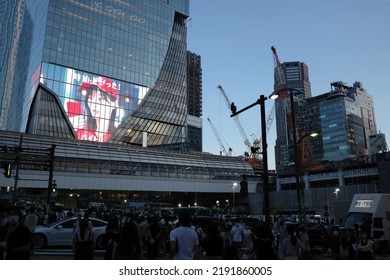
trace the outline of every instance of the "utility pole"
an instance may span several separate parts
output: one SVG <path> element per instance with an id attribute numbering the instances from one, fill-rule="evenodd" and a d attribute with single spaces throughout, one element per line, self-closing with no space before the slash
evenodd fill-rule
<path id="1" fill-rule="evenodd" d="M 50 150 L 50 154 L 49 173 L 48 185 L 47 196 L 47 205 L 49 206 L 51 202 L 51 195 L 54 182 L 53 180 L 54 166 L 54 158 L 56 145 L 54 144 L 53 144 Z"/>
<path id="2" fill-rule="evenodd" d="M 16 170 L 14 180 L 14 187 L 12 199 L 12 203 L 13 205 L 16 203 L 17 199 L 17 193 L 19 176 L 20 162 L 20 158 L 23 150 L 22 147 L 23 139 L 23 135 L 20 135 L 20 137 L 19 146 L 17 146 L 14 148 L 15 158 L 15 162 Z"/>
<path id="3" fill-rule="evenodd" d="M 262 145 L 263 167 L 263 172 L 262 176 L 263 182 L 263 214 L 265 217 L 266 222 L 268 222 L 270 213 L 269 196 L 269 179 L 268 166 L 267 143 L 267 137 L 266 139 L 267 129 L 265 113 L 265 101 L 268 98 L 263 95 L 261 95 L 259 99 L 255 102 L 248 106 L 236 112 L 232 112 L 231 118 L 257 105 L 260 105 L 261 116 L 262 138 Z"/>

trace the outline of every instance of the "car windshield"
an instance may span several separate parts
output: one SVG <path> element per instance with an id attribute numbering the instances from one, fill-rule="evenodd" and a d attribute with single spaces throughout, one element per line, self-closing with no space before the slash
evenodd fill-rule
<path id="1" fill-rule="evenodd" d="M 371 221 L 372 219 L 372 213 L 364 213 L 353 212 L 349 213 L 346 219 L 345 224 L 345 225 L 343 226 L 352 228 L 356 225 L 361 225 L 366 221 Z"/>

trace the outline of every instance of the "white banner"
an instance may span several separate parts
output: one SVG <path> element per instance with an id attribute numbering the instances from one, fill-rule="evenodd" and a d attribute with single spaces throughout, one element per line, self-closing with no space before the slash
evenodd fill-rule
<path id="1" fill-rule="evenodd" d="M 264 260 L 238 261 L 223 260 L 218 261 L 202 260 L 196 261 L 146 260 L 136 261 L 132 260 L 122 261 L 95 260 L 89 261 L 59 260 L 39 261 L 29 260 L 31 261 L 0 261 L 1 275 L 19 279 L 59 280 L 80 279 L 109 280 L 140 279 L 171 279 L 195 279 L 199 280 L 226 279 L 294 279 L 299 278 L 299 280 L 326 279 L 330 277 L 354 279 L 352 278 L 368 279 L 378 275 L 384 275 L 388 273 L 385 269 L 388 262 L 384 260 L 372 260 L 369 265 L 364 264 L 365 269 L 359 269 L 361 261 L 336 261 L 314 260 L 304 261 L 300 260 L 290 261 L 268 261 Z"/>

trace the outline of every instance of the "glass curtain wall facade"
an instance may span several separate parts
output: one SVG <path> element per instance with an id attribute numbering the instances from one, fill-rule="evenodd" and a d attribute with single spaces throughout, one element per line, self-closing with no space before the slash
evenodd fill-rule
<path id="1" fill-rule="evenodd" d="M 367 154 L 371 154 L 376 153 L 371 150 L 370 144 L 370 140 L 371 136 L 377 135 L 377 129 L 374 111 L 374 104 L 373 97 L 363 88 L 363 84 L 360 82 L 355 82 L 352 87 L 349 88 L 348 95 L 356 101 L 359 105 L 363 121 L 365 141 L 365 145 L 367 150 Z"/>
<path id="2" fill-rule="evenodd" d="M 179 146 L 186 142 L 187 101 L 186 68 L 186 20 L 189 10 L 189 0 L 164 1 L 158 0 L 143 1 L 139 0 L 116 1 L 64 0 L 45 0 L 41 1 L 25 0 L 22 37 L 18 42 L 19 50 L 18 68 L 23 79 L 13 82 L 19 94 L 15 94 L 15 99 L 24 102 L 11 104 L 9 114 L 14 120 L 7 129 L 38 134 L 51 137 L 53 126 L 45 124 L 62 122 L 58 120 L 48 121 L 48 118 L 65 118 L 64 126 L 71 126 L 61 131 L 62 137 L 89 141 L 141 145 L 146 131 L 148 146 Z M 51 100 L 62 108 L 65 113 L 49 115 L 48 100 L 34 98 L 40 83 L 46 92 L 52 92 L 58 97 Z M 31 111 L 34 99 L 34 111 L 39 115 L 33 115 Z M 42 103 L 41 107 L 38 111 L 36 103 Z M 41 94 L 42 99 L 48 95 Z M 34 122 L 28 120 L 35 117 Z M 42 117 L 46 110 L 46 116 Z"/>
<path id="3" fill-rule="evenodd" d="M 0 32 L 1 36 L 0 45 L 0 56 L 1 60 L 0 69 L 0 130 L 6 130 L 9 118 L 8 116 L 11 103 L 11 99 L 14 93 L 12 80 L 13 82 L 15 75 L 18 50 L 18 43 L 21 39 L 22 27 L 22 18 L 24 7 L 24 1 L 6 0 L 2 0 L 0 3 Z"/>
<path id="4" fill-rule="evenodd" d="M 306 103 L 304 99 L 311 97 L 311 88 L 309 78 L 308 68 L 306 64 L 301 62 L 295 61 L 297 62 L 283 62 L 282 67 L 285 83 L 279 79 L 277 67 L 275 68 L 274 79 L 274 90 L 276 91 L 285 88 L 293 89 L 294 101 L 296 132 L 303 131 L 305 130 L 303 120 L 302 122 L 298 121 L 306 118 L 305 113 L 307 109 Z M 275 157 L 276 169 L 279 174 L 290 173 L 291 163 L 295 161 L 294 155 L 293 130 L 293 119 L 291 113 L 291 104 L 288 90 L 285 94 L 281 94 L 279 98 L 275 100 L 276 128 L 277 136 L 275 148 Z M 296 139 L 299 139 L 298 134 Z"/>
<path id="5" fill-rule="evenodd" d="M 201 57 L 194 53 L 187 51 L 187 80 L 188 118 L 188 145 L 190 150 L 202 151 L 202 118 L 201 120 L 202 112 L 202 78 Z"/>
<path id="6" fill-rule="evenodd" d="M 363 129 L 363 121 L 361 117 L 359 108 L 355 102 L 349 98 L 342 95 L 337 95 L 336 97 L 325 100 L 320 104 L 320 115 L 322 132 L 323 146 L 323 160 L 340 160 L 354 157 L 363 156 L 365 147 Z"/>

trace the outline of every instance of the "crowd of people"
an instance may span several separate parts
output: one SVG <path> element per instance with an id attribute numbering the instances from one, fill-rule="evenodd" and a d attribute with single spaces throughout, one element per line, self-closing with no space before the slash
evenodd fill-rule
<path id="1" fill-rule="evenodd" d="M 93 259 L 96 246 L 96 238 L 89 217 L 93 216 L 108 221 L 102 244 L 105 251 L 104 259 L 109 260 L 142 259 L 172 259 L 176 260 L 187 259 L 233 260 L 248 259 L 262 259 L 266 260 L 279 259 L 312 259 L 309 237 L 303 223 L 298 227 L 292 226 L 280 219 L 273 222 L 260 222 L 253 224 L 245 223 L 245 219 L 222 219 L 218 221 L 211 220 L 207 223 L 194 223 L 191 214 L 187 212 L 181 213 L 177 216 L 161 216 L 155 213 L 149 213 L 145 214 L 114 211 L 95 212 L 90 210 L 83 212 L 69 211 L 53 215 L 53 219 L 65 219 L 69 217 L 76 216 L 73 233 L 72 244 L 74 259 Z M 33 237 L 36 226 L 49 220 L 48 215 L 37 215 L 36 210 L 33 206 L 25 213 L 15 206 L 7 208 L 0 208 L 0 259 L 31 259 Z M 363 229 L 358 232 L 349 229 L 346 235 L 341 236 L 335 226 L 330 241 L 330 252 L 333 259 L 373 259 L 372 240 L 368 230 Z"/>

